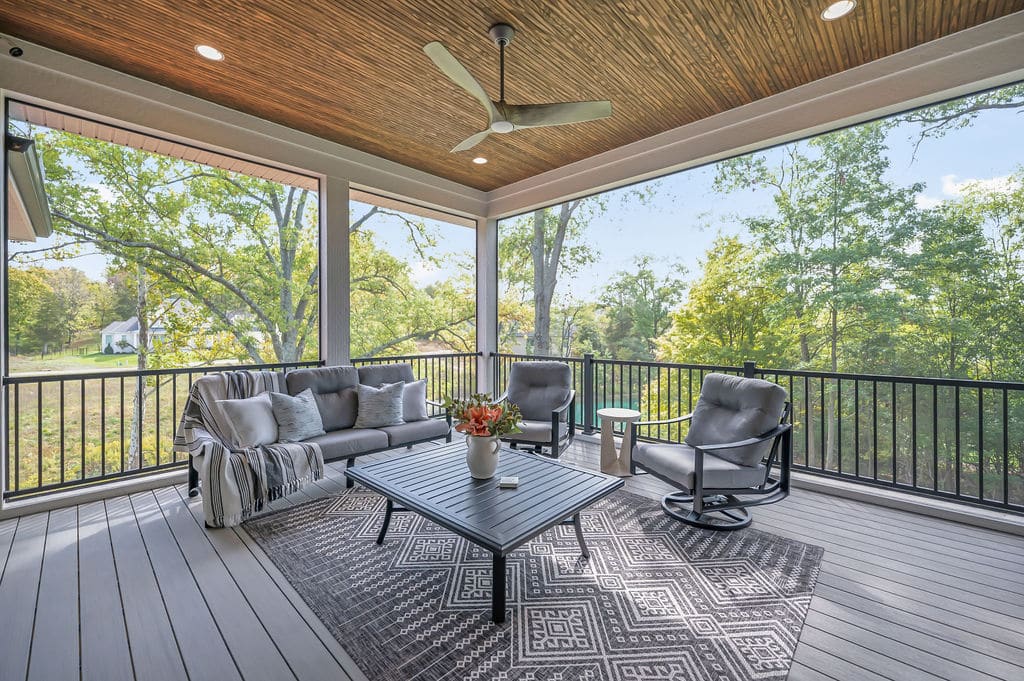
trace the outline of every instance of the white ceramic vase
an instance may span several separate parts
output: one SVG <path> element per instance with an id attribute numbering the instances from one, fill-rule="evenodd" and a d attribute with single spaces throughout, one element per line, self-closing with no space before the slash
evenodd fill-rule
<path id="1" fill-rule="evenodd" d="M 499 459 L 500 443 L 497 437 L 466 436 L 467 450 L 467 463 L 472 477 L 476 479 L 489 479 L 494 476 Z"/>

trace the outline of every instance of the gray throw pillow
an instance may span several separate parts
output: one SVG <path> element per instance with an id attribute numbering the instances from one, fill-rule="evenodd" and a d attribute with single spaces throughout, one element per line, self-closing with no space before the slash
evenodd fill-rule
<path id="1" fill-rule="evenodd" d="M 278 442 L 278 427 L 273 413 L 271 399 L 268 393 L 262 393 L 252 398 L 217 400 L 216 405 L 220 409 L 226 423 L 230 427 L 232 440 L 231 444 L 233 449 L 245 449 Z"/>
<path id="2" fill-rule="evenodd" d="M 358 393 L 358 412 L 354 428 L 372 428 L 399 425 L 403 424 L 403 395 L 405 382 L 384 385 L 379 388 L 361 384 L 357 387 Z"/>
<path id="3" fill-rule="evenodd" d="M 426 394 L 427 382 L 425 378 L 417 381 L 406 383 L 403 392 L 403 414 L 402 418 L 406 422 L 420 421 L 428 419 L 426 400 Z"/>
<path id="4" fill-rule="evenodd" d="M 269 393 L 273 409 L 273 413 L 278 425 L 278 441 L 283 442 L 297 442 L 321 435 L 325 433 L 321 416 L 311 389 L 307 389 L 295 396 L 275 392 Z"/>

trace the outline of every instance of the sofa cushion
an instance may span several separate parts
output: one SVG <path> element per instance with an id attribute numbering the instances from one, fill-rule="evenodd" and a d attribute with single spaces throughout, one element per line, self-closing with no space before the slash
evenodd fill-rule
<path id="1" fill-rule="evenodd" d="M 779 385 L 764 380 L 712 373 L 705 377 L 686 438 L 684 443 L 694 447 L 735 442 L 762 435 L 779 426 L 787 397 L 786 391 Z M 749 446 L 715 452 L 716 456 L 739 465 L 754 467 L 758 465 L 772 446 L 771 440 Z"/>
<path id="2" fill-rule="evenodd" d="M 429 419 L 419 421 L 404 423 L 400 425 L 382 427 L 378 429 L 387 434 L 389 443 L 391 447 L 427 439 L 442 438 L 448 434 L 449 427 L 446 421 L 441 419 Z"/>
<path id="3" fill-rule="evenodd" d="M 420 380 L 406 383 L 403 390 L 403 412 L 402 417 L 405 422 L 410 422 L 426 420 L 428 418 L 426 400 L 426 393 L 427 383 L 425 378 Z"/>
<path id="4" fill-rule="evenodd" d="M 358 367 L 358 373 L 359 383 L 376 387 L 386 384 L 401 382 L 410 383 L 416 380 L 410 363 L 394 363 L 390 364 L 367 365 Z"/>
<path id="5" fill-rule="evenodd" d="M 572 371 L 568 364 L 555 361 L 516 361 L 511 366 L 507 390 L 508 401 L 518 406 L 524 419 L 533 420 L 541 420 L 550 419 L 553 410 L 561 405 L 567 400 L 572 389 Z"/>
<path id="6" fill-rule="evenodd" d="M 307 389 L 311 389 L 323 422 L 324 430 L 330 431 L 353 427 L 356 421 L 358 400 L 356 387 L 359 383 L 358 370 L 352 366 L 330 366 L 296 370 L 289 372 L 286 376 L 288 391 L 291 395 L 296 395 Z"/>
<path id="7" fill-rule="evenodd" d="M 296 442 L 306 440 L 324 433 L 323 423 L 312 392 L 309 388 L 295 396 L 274 392 L 269 394 L 273 409 L 273 413 L 278 425 L 278 441 L 283 442 Z"/>
<path id="8" fill-rule="evenodd" d="M 270 393 L 262 393 L 253 397 L 242 399 L 231 399 L 217 400 L 216 405 L 220 409 L 225 421 L 231 428 L 231 447 L 237 449 L 250 448 L 278 442 L 278 427 L 273 413 Z"/>
<path id="9" fill-rule="evenodd" d="M 523 420 L 518 423 L 521 432 L 509 434 L 501 439 L 510 441 L 531 442 L 546 444 L 551 443 L 551 423 L 550 415 L 548 420 Z M 564 422 L 559 422 L 559 437 L 560 441 L 566 434 L 568 425 Z"/>
<path id="10" fill-rule="evenodd" d="M 383 385 L 380 389 L 367 385 L 358 385 L 358 414 L 355 424 L 355 428 L 375 428 L 385 426 L 399 425 L 403 423 L 402 417 L 404 382 Z"/>
<path id="11" fill-rule="evenodd" d="M 333 460 L 341 458 L 346 458 L 367 452 L 387 448 L 389 443 L 387 434 L 379 430 L 354 428 L 330 432 L 310 439 L 307 442 L 319 444 L 325 460 Z"/>
<path id="12" fill-rule="evenodd" d="M 639 443 L 633 451 L 632 458 L 633 462 L 651 470 L 679 485 L 689 491 L 695 489 L 695 454 L 693 449 L 686 445 L 676 445 L 656 443 Z M 740 465 L 711 454 L 704 454 L 703 487 L 707 489 L 738 489 L 755 487 L 764 481 L 765 469 L 763 465 L 752 467 Z"/>

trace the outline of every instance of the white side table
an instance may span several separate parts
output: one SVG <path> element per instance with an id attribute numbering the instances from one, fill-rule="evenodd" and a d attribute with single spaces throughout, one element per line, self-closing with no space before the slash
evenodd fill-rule
<path id="1" fill-rule="evenodd" d="M 640 418 L 641 413 L 637 410 L 618 408 L 605 408 L 597 410 L 597 414 L 601 421 L 601 472 L 622 477 L 632 476 L 630 469 L 632 444 L 630 424 Z M 614 423 L 625 423 L 620 450 L 616 452 L 613 427 Z"/>

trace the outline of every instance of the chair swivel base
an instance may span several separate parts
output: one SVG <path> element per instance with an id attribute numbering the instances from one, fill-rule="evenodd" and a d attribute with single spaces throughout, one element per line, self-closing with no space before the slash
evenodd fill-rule
<path id="1" fill-rule="evenodd" d="M 736 504 L 738 500 L 730 495 L 716 495 L 704 497 L 704 512 L 699 514 L 693 510 L 693 496 L 682 492 L 676 492 L 665 495 L 661 505 L 666 514 L 688 525 L 704 529 L 724 531 L 738 530 L 748 527 L 753 520 L 748 508 L 725 508 L 716 510 L 715 506 Z"/>

